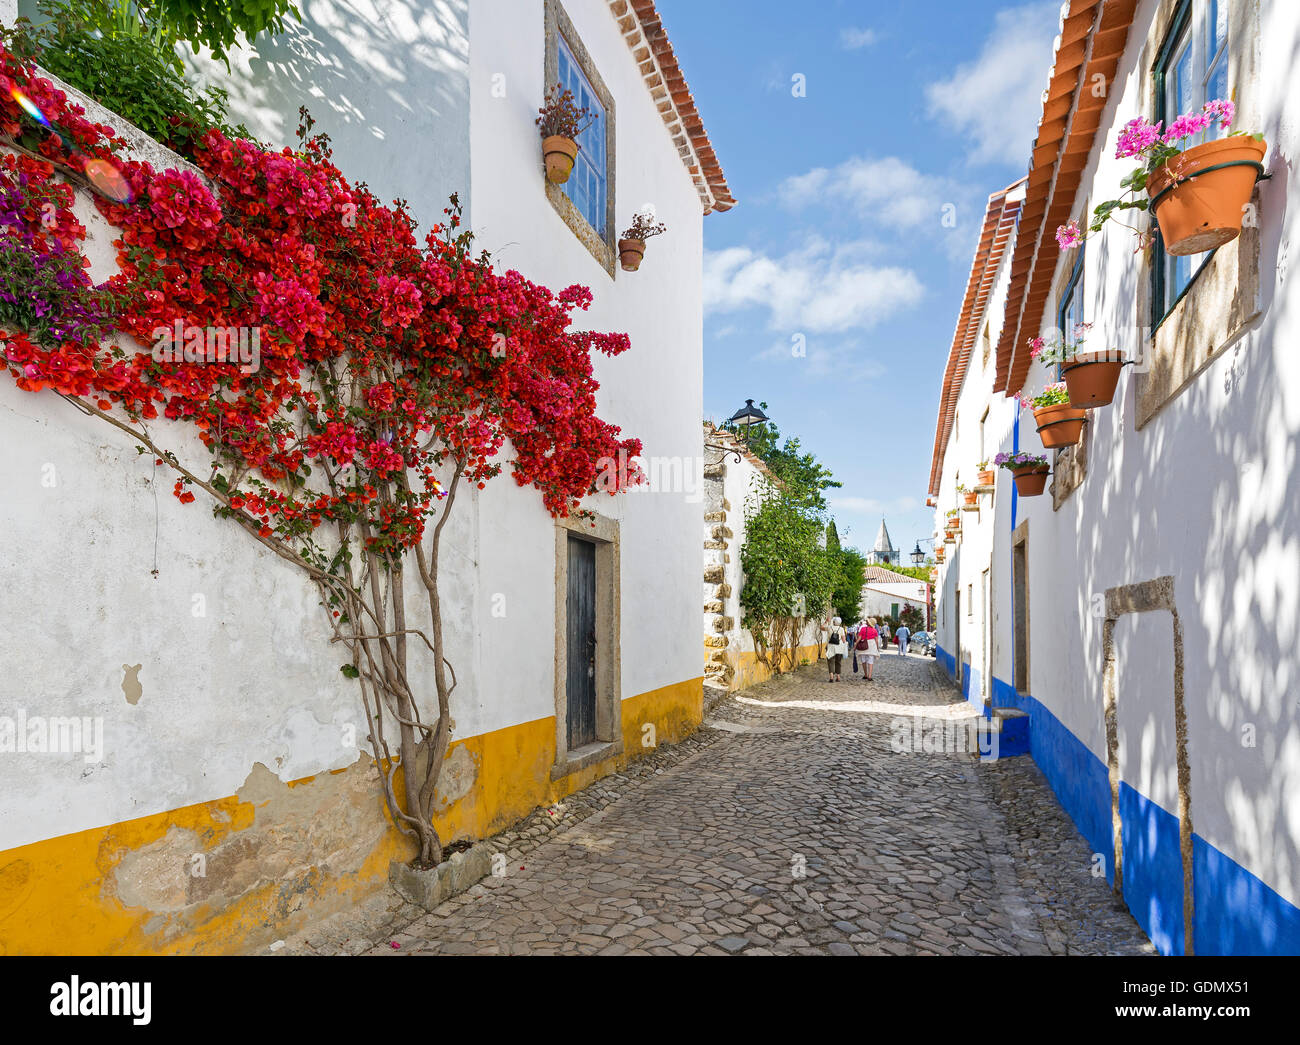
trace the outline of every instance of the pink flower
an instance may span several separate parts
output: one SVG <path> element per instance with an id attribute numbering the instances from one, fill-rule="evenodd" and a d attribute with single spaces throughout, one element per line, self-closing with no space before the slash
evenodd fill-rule
<path id="1" fill-rule="evenodd" d="M 1029 344 L 1031 349 L 1030 354 L 1030 359 L 1036 359 L 1042 351 L 1044 347 L 1044 341 L 1042 337 L 1034 337 L 1029 340 Z"/>
<path id="2" fill-rule="evenodd" d="M 1083 234 L 1076 220 L 1071 220 L 1068 224 L 1058 227 L 1056 234 L 1058 245 L 1061 250 L 1067 250 L 1077 246 L 1083 242 Z"/>
<path id="3" fill-rule="evenodd" d="M 1203 113 L 1219 120 L 1220 128 L 1227 131 L 1235 118 L 1235 104 L 1231 101 L 1220 99 L 1208 101 L 1203 108 Z"/>
<path id="4" fill-rule="evenodd" d="M 1124 158 L 1138 155 L 1155 143 L 1160 137 L 1161 123 L 1151 124 L 1139 117 L 1128 122 L 1124 127 L 1119 137 L 1115 158 Z"/>
<path id="5" fill-rule="evenodd" d="M 1180 116 L 1171 123 L 1169 128 L 1161 140 L 1167 144 L 1172 144 L 1202 132 L 1212 123 L 1212 117 L 1204 113 L 1193 113 Z"/>

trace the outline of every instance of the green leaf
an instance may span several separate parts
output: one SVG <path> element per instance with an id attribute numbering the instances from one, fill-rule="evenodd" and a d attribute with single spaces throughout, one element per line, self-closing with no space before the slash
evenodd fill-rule
<path id="1" fill-rule="evenodd" d="M 360 673 L 357 667 L 352 664 L 343 664 L 339 670 L 343 675 L 351 679 L 359 678 Z"/>

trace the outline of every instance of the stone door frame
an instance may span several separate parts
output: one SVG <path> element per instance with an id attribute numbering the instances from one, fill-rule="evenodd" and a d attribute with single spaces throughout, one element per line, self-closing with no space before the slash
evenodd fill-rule
<path id="1" fill-rule="evenodd" d="M 1104 714 L 1114 850 L 1114 894 L 1123 901 L 1122 832 L 1119 805 L 1120 770 L 1117 707 L 1117 668 L 1114 644 L 1114 627 L 1118 619 L 1126 614 L 1166 611 L 1171 615 L 1173 630 L 1174 666 L 1173 692 L 1180 842 L 1183 882 L 1184 953 L 1190 957 L 1194 952 L 1193 828 L 1191 815 L 1190 778 L 1184 684 L 1184 653 L 1183 630 L 1175 601 L 1173 576 L 1165 576 L 1148 581 L 1106 589 L 1105 595 L 1105 616 L 1102 635 Z"/>

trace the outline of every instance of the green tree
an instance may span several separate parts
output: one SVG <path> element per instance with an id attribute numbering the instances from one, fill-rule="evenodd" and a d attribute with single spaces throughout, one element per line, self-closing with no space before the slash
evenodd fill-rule
<path id="1" fill-rule="evenodd" d="M 856 621 L 858 617 L 862 590 L 864 583 L 866 560 L 862 553 L 852 548 L 844 548 L 837 553 L 838 567 L 836 584 L 832 596 L 832 603 L 835 613 L 847 624 Z"/>
<path id="2" fill-rule="evenodd" d="M 899 565 L 892 565 L 885 567 L 893 572 L 905 575 L 926 583 L 930 583 L 930 571 L 933 567 L 928 564 L 923 564 L 919 566 L 909 565 L 905 566 Z"/>

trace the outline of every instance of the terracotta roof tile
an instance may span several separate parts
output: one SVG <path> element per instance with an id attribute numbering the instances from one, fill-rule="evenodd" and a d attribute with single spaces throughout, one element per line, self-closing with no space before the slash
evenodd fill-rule
<path id="1" fill-rule="evenodd" d="M 1023 178 L 990 196 L 962 307 L 949 354 L 942 386 L 928 493 L 937 494 L 949 437 L 956 411 L 956 405 L 971 354 L 983 325 L 986 307 L 1000 263 L 1014 234 L 1021 211 L 1021 190 L 1027 180 Z"/>
<path id="2" fill-rule="evenodd" d="M 1054 229 L 1069 219 L 1107 99 L 1095 97 L 1087 88 L 1099 74 L 1112 84 L 1138 0 L 1068 0 L 1063 7 L 1062 21 L 1036 140 L 1033 145 L 1027 195 L 1014 254 L 1003 325 L 997 348 L 997 364 L 994 390 L 1013 394 L 1021 389 L 1030 367 L 1027 340 L 1039 332 L 1059 252 Z"/>
<path id="3" fill-rule="evenodd" d="M 737 203 L 729 188 L 690 91 L 652 0 L 608 0 L 610 8 L 639 67 L 686 167 L 696 185 L 705 213 L 728 210 Z"/>

